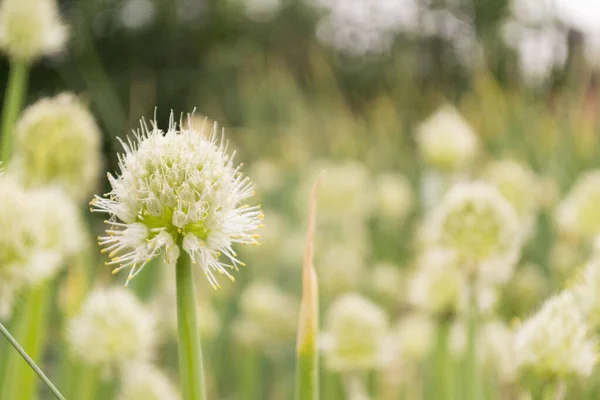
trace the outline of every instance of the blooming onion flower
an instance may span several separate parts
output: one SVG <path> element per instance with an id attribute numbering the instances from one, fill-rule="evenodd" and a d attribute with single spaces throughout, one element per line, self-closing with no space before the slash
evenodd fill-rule
<path id="1" fill-rule="evenodd" d="M 234 152 L 228 156 L 228 142 L 217 136 L 217 128 L 215 123 L 208 138 L 204 136 L 204 125 L 200 132 L 193 129 L 190 116 L 185 127 L 183 122 L 176 124 L 171 113 L 168 131 L 164 132 L 157 127 L 155 121 L 151 123 L 151 128 L 142 120 L 139 131 L 134 132 L 135 140 L 121 141 L 126 154 L 119 156 L 120 176 L 107 175 L 113 190 L 104 196 L 95 196 L 91 203 L 92 211 L 109 213 L 110 218 L 107 222 L 111 227 L 105 236 L 99 237 L 99 242 L 112 258 L 108 265 L 117 265 L 113 273 L 125 268 L 129 269 L 128 281 L 138 274 L 149 261 L 165 249 L 165 259 L 168 264 L 174 264 L 183 250 L 188 254 L 194 264 L 198 262 L 212 286 L 217 289 L 219 285 L 214 275 L 215 271 L 234 279 L 229 270 L 246 265 L 239 260 L 232 247 L 234 243 L 257 244 L 258 235 L 250 233 L 260 227 L 263 216 L 259 206 L 250 206 L 242 202 L 254 194 L 253 183 L 233 163 Z M 220 260 L 220 254 L 226 255 L 227 261 Z"/>

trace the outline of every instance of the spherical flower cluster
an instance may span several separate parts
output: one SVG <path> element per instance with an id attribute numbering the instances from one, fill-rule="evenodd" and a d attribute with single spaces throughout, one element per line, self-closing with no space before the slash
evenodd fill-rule
<path id="1" fill-rule="evenodd" d="M 410 211 L 413 205 L 413 194 L 410 184 L 404 176 L 397 174 L 389 173 L 385 173 L 378 176 L 375 183 L 377 202 L 376 212 L 381 217 L 387 219 L 392 219 L 396 221 L 404 219 Z"/>
<path id="2" fill-rule="evenodd" d="M 306 173 L 300 185 L 297 197 L 299 210 L 305 210 L 306 196 L 313 184 L 317 174 L 324 171 L 320 178 L 319 190 L 317 194 L 317 202 L 319 206 L 319 219 L 325 221 L 338 221 L 347 219 L 350 214 L 359 219 L 369 216 L 373 209 L 371 190 L 371 180 L 368 169 L 361 163 L 350 161 L 340 163 L 318 162 Z"/>
<path id="3" fill-rule="evenodd" d="M 518 217 L 513 208 L 494 187 L 481 183 L 463 183 L 453 186 L 445 197 L 443 201 L 434 212 L 427 228 L 429 239 L 436 245 L 456 252 L 460 259 L 460 264 L 472 278 L 476 276 L 490 282 L 502 282 L 510 278 L 514 265 L 517 260 L 522 238 L 520 233 Z"/>
<path id="4" fill-rule="evenodd" d="M 135 364 L 128 367 L 124 373 L 122 381 L 122 386 L 116 400 L 176 400 L 182 398 L 171 381 L 164 373 L 154 366 L 147 364 Z"/>
<path id="5" fill-rule="evenodd" d="M 456 254 L 450 251 L 437 248 L 433 248 L 421 255 L 417 262 L 417 268 L 410 279 L 407 286 L 407 301 L 416 308 L 429 314 L 442 317 L 456 312 L 459 306 L 461 298 L 461 293 L 465 288 L 465 282 L 462 273 L 458 268 Z"/>
<path id="6" fill-rule="evenodd" d="M 422 314 L 415 313 L 403 317 L 398 321 L 393 334 L 393 343 L 400 359 L 406 362 L 413 362 L 417 363 L 423 360 L 431 351 L 435 338 L 435 325 L 431 319 Z"/>
<path id="7" fill-rule="evenodd" d="M 516 362 L 517 356 L 515 352 L 515 336 L 513 331 L 502 322 L 498 320 L 493 320 L 486 323 L 482 328 L 479 336 L 480 356 L 484 365 L 492 372 L 503 382 L 512 382 L 516 379 L 518 367 Z"/>
<path id="8" fill-rule="evenodd" d="M 0 5 L 0 48 L 13 58 L 25 61 L 31 61 L 39 57 L 56 53 L 63 49 L 67 36 L 67 28 L 61 21 L 56 0 L 4 0 Z"/>
<path id="9" fill-rule="evenodd" d="M 384 262 L 380 262 L 375 264 L 369 274 L 369 283 L 370 289 L 375 297 L 389 304 L 396 305 L 400 303 L 403 299 L 399 293 L 404 293 L 404 289 L 406 285 L 406 278 L 404 270 L 394 265 Z"/>
<path id="10" fill-rule="evenodd" d="M 47 188 L 27 191 L 9 174 L 0 176 L 0 259 L 0 318 L 6 318 L 10 316 L 14 299 L 22 290 L 30 285 L 35 285 L 53 277 L 68 258 L 76 253 L 82 246 L 81 224 L 76 206 L 59 189 Z"/>
<path id="11" fill-rule="evenodd" d="M 83 304 L 79 313 L 68 322 L 67 335 L 67 341 L 72 352 L 82 363 L 93 366 L 97 366 L 109 371 L 114 367 L 122 368 L 129 363 L 148 361 L 153 355 L 156 342 L 156 335 L 155 331 L 156 323 L 153 314 L 137 299 L 133 293 L 121 288 L 98 288 L 91 292 Z"/>
<path id="12" fill-rule="evenodd" d="M 539 182 L 536 175 L 526 166 L 515 161 L 509 160 L 501 160 L 492 162 L 486 167 L 483 173 L 483 179 L 487 182 L 496 187 L 500 192 L 511 204 L 519 216 L 525 229 L 531 234 L 537 212 L 541 204 L 540 194 L 537 190 L 539 187 Z"/>
<path id="13" fill-rule="evenodd" d="M 477 136 L 468 124 L 458 112 L 452 106 L 443 106 L 419 126 L 416 139 L 422 156 L 426 162 L 435 168 L 445 170 L 456 170 L 464 168 L 472 161 L 479 151 L 479 141 Z"/>
<path id="14" fill-rule="evenodd" d="M 73 94 L 64 93 L 52 98 L 43 98 L 25 110 L 15 129 L 15 144 L 13 160 L 14 171 L 20 174 L 24 182 L 34 186 L 50 184 L 58 184 L 75 199 L 80 200 L 88 197 L 95 187 L 101 164 L 100 132 L 91 114 Z"/>
<path id="15" fill-rule="evenodd" d="M 590 375 L 597 359 L 596 344 L 589 336 L 590 332 L 574 295 L 569 292 L 563 292 L 547 301 L 538 312 L 521 325 L 516 333 L 516 348 L 517 360 L 520 367 L 527 369 L 546 379 L 553 379 L 573 375 L 586 376 Z"/>
<path id="16" fill-rule="evenodd" d="M 586 173 L 580 176 L 568 194 L 559 205 L 556 212 L 556 220 L 558 227 L 562 234 L 579 239 L 591 240 L 600 233 L 600 213 L 597 206 L 600 201 L 600 170 L 594 170 Z"/>
<path id="17" fill-rule="evenodd" d="M 129 267 L 128 281 L 141 271 L 148 261 L 157 256 L 164 248 L 166 263 L 173 264 L 178 259 L 181 250 L 185 251 L 194 263 L 199 263 L 205 275 L 215 289 L 219 286 L 213 272 L 223 274 L 233 280 L 229 270 L 245 264 L 238 260 L 232 247 L 233 243 L 256 244 L 258 235 L 251 233 L 261 226 L 262 214 L 258 205 L 251 207 L 241 202 L 253 195 L 253 184 L 233 164 L 233 157 L 227 154 L 227 143 L 218 139 L 216 124 L 208 140 L 201 132 L 195 131 L 189 122 L 185 128 L 180 121 L 178 129 L 171 115 L 168 132 L 164 133 L 153 122 L 151 130 L 144 122 L 135 136 L 135 141 L 129 140 L 123 144 L 126 153 L 120 157 L 121 174 L 116 177 L 109 174 L 112 191 L 105 197 L 96 196 L 92 203 L 92 211 L 109 213 L 111 229 L 99 240 L 112 259 L 109 265 L 118 265 L 114 272 Z M 228 261 L 221 260 L 220 255 L 224 255 Z"/>
<path id="18" fill-rule="evenodd" d="M 325 330 L 321 342 L 325 357 L 326 364 L 329 369 L 337 371 L 361 371 L 379 367 L 386 363 L 389 354 L 384 353 L 387 346 L 388 324 L 387 317 L 383 310 L 377 305 L 357 294 L 346 294 L 335 301 L 327 313 Z"/>
<path id="19" fill-rule="evenodd" d="M 234 335 L 239 343 L 249 346 L 258 346 L 268 350 L 278 345 L 287 343 L 295 338 L 298 316 L 298 302 L 269 281 L 251 283 L 244 291 L 240 300 L 241 317 L 234 326 Z"/>

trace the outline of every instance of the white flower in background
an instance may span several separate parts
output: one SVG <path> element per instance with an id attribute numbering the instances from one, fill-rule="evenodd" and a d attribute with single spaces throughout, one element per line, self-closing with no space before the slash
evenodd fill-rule
<path id="1" fill-rule="evenodd" d="M 483 180 L 488 183 L 495 186 L 500 192 L 511 204 L 519 216 L 524 228 L 530 235 L 533 231 L 536 216 L 541 204 L 538 179 L 534 172 L 525 165 L 512 160 L 507 159 L 490 162 L 483 171 Z"/>
<path id="2" fill-rule="evenodd" d="M 26 191 L 12 176 L 8 174 L 0 176 L 0 259 L 0 318 L 8 318 L 12 311 L 12 306 L 21 290 L 32 285 L 36 285 L 54 277 L 70 256 L 74 255 L 82 246 L 82 229 L 77 208 L 63 192 L 54 188 L 47 188 Z"/>
<path id="3" fill-rule="evenodd" d="M 15 143 L 11 169 L 21 177 L 25 183 L 35 186 L 57 183 L 76 200 L 87 198 L 95 188 L 101 165 L 100 131 L 89 111 L 73 94 L 64 93 L 52 98 L 43 98 L 27 108 L 15 127 Z"/>
<path id="4" fill-rule="evenodd" d="M 392 305 L 398 305 L 404 300 L 402 294 L 405 292 L 406 282 L 405 270 L 398 267 L 392 264 L 384 262 L 379 262 L 374 265 L 369 273 L 369 287 L 375 297 L 380 299 Z"/>
<path id="5" fill-rule="evenodd" d="M 322 257 L 318 257 L 318 263 L 319 283 L 324 293 L 328 295 L 335 295 L 354 290 L 360 285 L 365 269 L 365 259 L 362 253 L 355 247 L 342 244 L 338 245 L 333 245 L 326 250 Z"/>
<path id="6" fill-rule="evenodd" d="M 498 378 L 503 382 L 513 382 L 517 377 L 518 364 L 516 363 L 517 357 L 515 346 L 515 336 L 511 329 L 502 322 L 498 320 L 493 320 L 486 323 L 482 327 L 479 336 L 480 356 L 484 365 Z"/>
<path id="7" fill-rule="evenodd" d="M 450 251 L 432 247 L 417 259 L 417 268 L 408 282 L 406 294 L 408 303 L 420 310 L 434 316 L 443 316 L 454 313 L 458 310 L 461 299 L 461 293 L 467 288 L 463 275 L 458 267 L 456 254 Z"/>
<path id="8" fill-rule="evenodd" d="M 405 362 L 412 362 L 417 363 L 425 359 L 429 354 L 435 341 L 436 326 L 430 318 L 422 314 L 410 314 L 401 318 L 397 323 L 392 334 L 393 345 L 401 360 Z"/>
<path id="9" fill-rule="evenodd" d="M 194 131 L 190 122 L 185 128 L 182 123 L 177 126 L 171 116 L 168 132 L 164 133 L 153 122 L 151 129 L 143 122 L 133 141 L 122 142 L 126 153 L 120 157 L 120 176 L 108 176 L 113 190 L 104 197 L 96 196 L 91 204 L 93 211 L 109 213 L 110 217 L 108 223 L 112 227 L 99 240 L 112 259 L 109 264 L 118 266 L 114 271 L 129 268 L 128 281 L 141 271 L 148 261 L 164 250 L 167 263 L 174 264 L 178 258 L 181 250 L 185 251 L 194 263 L 199 264 L 207 278 L 216 289 L 219 285 L 213 273 L 223 274 L 233 280 L 229 270 L 244 264 L 236 258 L 236 254 L 232 247 L 234 243 L 257 244 L 257 235 L 250 233 L 260 227 L 263 216 L 258 205 L 251 207 L 242 202 L 253 195 L 253 184 L 233 164 L 233 155 L 227 155 L 228 143 L 218 139 L 215 125 L 208 140 L 201 132 Z M 226 257 L 226 262 L 220 259 L 221 253 Z"/>
<path id="10" fill-rule="evenodd" d="M 391 173 L 382 173 L 376 179 L 375 186 L 377 202 L 376 213 L 383 219 L 392 219 L 396 224 L 398 220 L 403 220 L 409 213 L 413 205 L 413 193 L 409 182 L 403 175 Z"/>
<path id="11" fill-rule="evenodd" d="M 470 278 L 478 278 L 491 283 L 501 283 L 510 278 L 515 264 L 518 258 L 522 237 L 518 217 L 514 209 L 495 187 L 482 183 L 461 183 L 451 188 L 440 205 L 435 209 L 430 219 L 427 234 L 432 242 L 438 246 L 455 252 L 459 258 L 459 265 L 466 271 Z"/>
<path id="12" fill-rule="evenodd" d="M 578 239 L 591 240 L 600 233 L 600 209 L 598 205 L 600 202 L 600 170 L 592 170 L 581 175 L 577 180 L 567 195 L 559 205 L 556 211 L 556 220 L 558 228 L 563 235 L 569 236 Z"/>
<path id="13" fill-rule="evenodd" d="M 563 292 L 548 300 L 537 313 L 523 323 L 516 332 L 516 353 L 519 366 L 535 373 L 542 378 L 550 379 L 561 378 L 573 375 L 590 376 L 597 359 L 596 342 L 590 338 L 590 331 L 575 296 L 570 292 Z"/>
<path id="14" fill-rule="evenodd" d="M 572 288 L 572 290 L 581 309 L 591 329 L 595 330 L 600 328 L 600 258 L 595 257 L 590 260 Z"/>
<path id="15" fill-rule="evenodd" d="M 165 334 L 176 337 L 177 333 L 177 313 L 172 311 L 176 309 L 176 292 L 175 269 L 164 265 L 160 265 L 160 277 L 158 289 L 154 292 L 151 304 L 156 315 L 161 322 L 158 327 Z M 197 284 L 196 297 L 196 308 L 200 335 L 203 340 L 210 340 L 218 334 L 221 328 L 221 321 L 219 315 L 212 305 L 210 297 L 205 295 L 207 291 L 200 289 Z"/>
<path id="16" fill-rule="evenodd" d="M 431 116 L 419 125 L 417 132 L 416 139 L 421 155 L 428 164 L 437 169 L 446 170 L 458 170 L 468 166 L 478 153 L 480 146 L 478 137 L 469 125 L 459 113 L 456 109 L 451 106 L 447 105 L 441 107 Z"/>
<path id="17" fill-rule="evenodd" d="M 319 161 L 314 164 L 304 176 L 298 188 L 296 199 L 299 211 L 306 212 L 305 202 L 316 177 L 319 172 L 324 171 L 320 177 L 319 190 L 317 194 L 317 202 L 319 206 L 319 221 L 344 221 L 351 217 L 355 219 L 362 220 L 370 215 L 373 210 L 372 183 L 368 170 L 364 164 L 353 161 L 341 162 L 336 163 Z"/>
<path id="18" fill-rule="evenodd" d="M 298 317 L 298 302 L 292 297 L 280 289 L 273 283 L 266 281 L 250 283 L 242 294 L 239 303 L 241 314 L 240 319 L 234 323 L 233 332 L 236 342 L 249 346 L 257 346 L 269 351 L 278 345 L 286 344 L 295 337 Z"/>
<path id="19" fill-rule="evenodd" d="M 7 53 L 12 58 L 25 61 L 31 61 L 41 56 L 55 54 L 63 49 L 67 38 L 67 28 L 61 21 L 56 0 L 3 0 L 0 6 L 0 49 Z"/>
<path id="20" fill-rule="evenodd" d="M 388 319 L 384 311 L 376 304 L 357 294 L 346 294 L 335 301 L 327 312 L 325 323 L 325 332 L 322 337 L 321 343 L 327 368 L 336 371 L 362 371 L 381 367 L 388 361 L 390 354 L 385 352 L 388 347 Z"/>
<path id="21" fill-rule="evenodd" d="M 123 375 L 120 392 L 117 396 L 117 400 L 176 400 L 181 398 L 181 396 L 176 388 L 169 378 L 163 372 L 153 365 L 147 364 L 134 364 L 127 367 Z"/>
<path id="22" fill-rule="evenodd" d="M 84 302 L 79 313 L 68 322 L 66 335 L 68 344 L 72 353 L 84 364 L 92 366 L 97 366 L 109 372 L 113 367 L 122 368 L 131 363 L 149 361 L 153 356 L 156 343 L 156 322 L 152 312 L 139 301 L 132 292 L 122 288 L 98 288 L 92 291 Z"/>

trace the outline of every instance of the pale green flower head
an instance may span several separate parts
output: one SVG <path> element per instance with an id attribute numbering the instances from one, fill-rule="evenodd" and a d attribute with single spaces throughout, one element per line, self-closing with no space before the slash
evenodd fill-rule
<path id="1" fill-rule="evenodd" d="M 234 243 L 257 244 L 258 235 L 252 232 L 260 227 L 263 216 L 259 206 L 249 206 L 244 201 L 254 194 L 253 183 L 240 172 L 241 165 L 233 166 L 233 155 L 227 154 L 228 143 L 218 138 L 215 124 L 208 138 L 192 127 L 190 116 L 185 127 L 182 122 L 176 125 L 172 114 L 167 132 L 162 132 L 153 121 L 150 128 L 143 121 L 134 138 L 122 143 L 126 153 L 120 156 L 120 176 L 108 175 L 112 190 L 104 197 L 98 196 L 91 202 L 92 211 L 108 213 L 111 217 L 107 222 L 111 227 L 99 240 L 111 258 L 109 265 L 115 265 L 114 274 L 122 269 L 129 269 L 128 281 L 140 272 L 147 263 L 162 251 L 168 264 L 174 264 L 182 251 L 186 252 L 194 264 L 199 264 L 214 289 L 219 286 L 214 273 L 222 274 L 234 279 L 229 271 L 245 264 L 237 259 L 237 255 L 233 248 Z"/>
<path id="2" fill-rule="evenodd" d="M 483 173 L 483 179 L 487 182 L 496 187 L 502 195 L 506 198 L 516 211 L 523 226 L 531 234 L 537 213 L 541 205 L 541 185 L 539 180 L 533 171 L 526 166 L 515 161 L 506 159 L 492 162 L 488 164 Z"/>
<path id="3" fill-rule="evenodd" d="M 181 399 L 181 395 L 169 377 L 162 371 L 158 368 L 150 364 L 133 364 L 126 369 L 123 376 L 120 393 L 117 396 L 117 400 L 176 400 Z"/>
<path id="4" fill-rule="evenodd" d="M 456 313 L 459 307 L 462 292 L 466 289 L 466 282 L 458 264 L 458 258 L 454 252 L 438 248 L 430 248 L 417 259 L 417 268 L 408 281 L 406 293 L 408 303 L 414 307 L 430 315 L 438 317 L 446 317 Z"/>
<path id="5" fill-rule="evenodd" d="M 382 367 L 389 359 L 390 354 L 386 354 L 385 350 L 388 344 L 389 324 L 387 315 L 378 305 L 357 294 L 346 294 L 335 301 L 326 314 L 325 329 L 321 342 L 326 364 L 329 369 L 336 371 L 362 371 Z"/>
<path id="6" fill-rule="evenodd" d="M 428 164 L 437 169 L 454 171 L 462 169 L 468 166 L 478 153 L 480 146 L 478 137 L 472 129 L 456 109 L 451 106 L 447 105 L 439 109 L 419 126 L 417 131 L 416 140 L 422 157 Z"/>
<path id="7" fill-rule="evenodd" d="M 12 311 L 12 306 L 21 291 L 30 286 L 38 284 L 54 277 L 69 258 L 82 248 L 82 229 L 77 208 L 63 192 L 54 188 L 27 190 L 10 174 L 0 175 L 0 318 L 8 318 Z"/>
<path id="8" fill-rule="evenodd" d="M 38 186 L 50 184 L 57 184 L 78 201 L 88 198 L 96 187 L 101 165 L 101 134 L 91 114 L 75 95 L 68 93 L 63 93 L 51 98 L 43 98 L 27 108 L 16 125 L 13 164 L 13 170 L 20 175 L 24 182 L 32 186 Z"/>
<path id="9" fill-rule="evenodd" d="M 396 223 L 403 220 L 407 216 L 411 210 L 414 202 L 412 189 L 409 182 L 403 175 L 389 172 L 380 174 L 376 179 L 375 184 L 377 202 L 376 213 L 383 219 L 390 219 Z"/>
<path id="10" fill-rule="evenodd" d="M 514 209 L 502 195 L 492 186 L 482 183 L 460 183 L 451 188 L 440 205 L 434 211 L 428 227 L 428 234 L 432 243 L 440 247 L 454 251 L 458 256 L 463 267 L 471 277 L 479 275 L 483 278 L 492 281 L 506 281 L 510 276 L 518 255 L 522 239 L 518 217 Z"/>
<path id="11" fill-rule="evenodd" d="M 84 302 L 78 315 L 68 321 L 67 330 L 67 342 L 73 354 L 82 364 L 99 367 L 106 371 L 110 371 L 116 368 L 121 368 L 129 363 L 147 361 L 153 356 L 156 344 L 156 322 L 152 312 L 148 309 L 137 299 L 133 293 L 122 288 L 97 288 L 91 292 Z"/>
<path id="12" fill-rule="evenodd" d="M 55 54 L 63 49 L 68 35 L 67 27 L 61 21 L 56 0 L 3 0 L 0 6 L 0 48 L 12 58 L 25 61 L 32 61 L 42 56 Z"/>
<path id="13" fill-rule="evenodd" d="M 570 191 L 559 205 L 556 211 L 556 220 L 558 227 L 562 234 L 576 239 L 591 240 L 600 233 L 600 209 L 597 207 L 600 202 L 600 170 L 594 170 L 585 173 L 579 177 Z"/>
<path id="14" fill-rule="evenodd" d="M 531 371 L 540 377 L 546 379 L 559 379 L 574 375 L 584 377 L 590 376 L 597 359 L 597 342 L 591 338 L 591 334 L 576 298 L 571 292 L 565 291 L 549 299 L 540 310 L 521 325 L 516 332 L 516 351 L 518 364 L 523 369 Z"/>

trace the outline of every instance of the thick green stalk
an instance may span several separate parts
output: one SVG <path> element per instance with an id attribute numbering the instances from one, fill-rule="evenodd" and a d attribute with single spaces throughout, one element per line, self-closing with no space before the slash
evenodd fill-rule
<path id="1" fill-rule="evenodd" d="M 31 291 L 24 302 L 21 313 L 16 316 L 14 331 L 16 337 L 21 339 L 23 347 L 34 361 L 42 358 L 47 338 L 49 320 L 50 290 L 49 284 L 44 283 Z M 22 361 L 18 353 L 13 352 L 6 355 L 3 380 L 0 395 L 0 399 L 28 400 L 35 398 L 37 386 L 35 380 L 34 370 L 30 369 L 30 366 Z"/>
<path id="2" fill-rule="evenodd" d="M 205 400 L 206 398 L 201 348 L 196 309 L 195 287 L 194 283 L 192 265 L 191 261 L 187 253 L 182 252 L 177 262 L 176 269 L 177 307 L 178 331 L 179 340 L 178 344 L 179 350 L 179 364 L 182 395 L 182 400 Z"/>
<path id="3" fill-rule="evenodd" d="M 466 376 L 466 387 L 465 400 L 480 400 L 479 389 L 479 373 L 477 353 L 477 337 L 478 309 L 475 288 L 472 284 L 469 290 L 469 307 L 467 319 L 467 342 L 465 370 Z"/>
<path id="4" fill-rule="evenodd" d="M 240 393 L 238 393 L 238 398 L 242 398 L 246 400 L 257 400 L 261 398 L 261 371 L 260 358 L 257 349 L 247 346 L 240 350 L 243 358 L 242 365 L 243 370 L 242 373 L 241 385 L 239 387 Z"/>
<path id="5" fill-rule="evenodd" d="M 437 332 L 437 339 L 435 357 L 436 389 L 436 398 L 440 400 L 452 400 L 456 397 L 454 395 L 453 378 L 454 370 L 452 366 L 452 361 L 449 350 L 449 339 L 451 327 L 451 319 L 446 318 L 440 322 Z"/>
<path id="6" fill-rule="evenodd" d="M 28 72 L 28 64 L 24 61 L 13 60 L 10 65 L 10 69 L 2 111 L 0 150 L 1 161 L 7 163 L 10 159 L 12 152 L 12 147 L 14 126 L 22 106 L 23 101 L 26 93 Z"/>
<path id="7" fill-rule="evenodd" d="M 51 391 L 58 400 L 64 400 L 63 396 L 49 379 L 19 344 L 6 329 L 0 322 L 0 331 L 14 348 L 27 363 L 30 367 L 39 377 L 44 383 Z"/>

